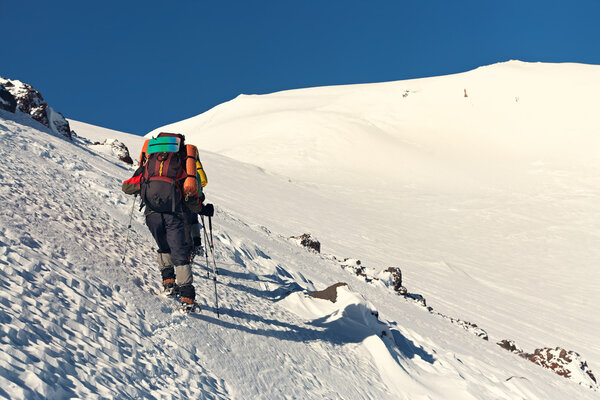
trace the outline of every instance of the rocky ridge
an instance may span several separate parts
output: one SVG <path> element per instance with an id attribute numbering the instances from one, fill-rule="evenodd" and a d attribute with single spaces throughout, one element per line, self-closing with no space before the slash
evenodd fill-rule
<path id="1" fill-rule="evenodd" d="M 30 85 L 26 83 L 16 80 L 7 79 L 0 77 L 0 109 L 13 113 L 19 111 L 30 116 L 43 125 L 51 129 L 54 133 L 62 136 L 70 140 L 76 138 L 79 144 L 93 148 L 99 152 L 111 155 L 128 164 L 133 164 L 133 161 L 125 144 L 115 139 L 107 139 L 102 142 L 93 142 L 85 138 L 79 138 L 76 132 L 72 131 L 69 123 L 65 117 L 60 113 L 54 110 L 43 98 L 42 94 Z"/>
<path id="2" fill-rule="evenodd" d="M 40 92 L 35 89 L 29 84 L 16 80 L 5 79 L 0 77 L 0 85 L 4 90 L 0 92 L 0 96 L 6 106 L 1 108 L 11 112 L 16 112 L 14 104 L 19 111 L 29 115 L 34 119 L 50 129 L 55 133 L 59 134 L 71 140 L 74 133 L 71 130 L 68 122 L 62 114 L 56 111 L 45 102 Z M 9 93 L 12 99 L 6 94 Z"/>
<path id="3" fill-rule="evenodd" d="M 488 342 L 489 337 L 486 331 L 474 323 L 451 317 L 436 311 L 432 307 L 427 305 L 425 297 L 420 294 L 408 292 L 402 282 L 402 273 L 400 267 L 390 267 L 379 272 L 374 268 L 364 266 L 359 259 L 349 258 L 340 259 L 333 255 L 322 255 L 336 263 L 356 277 L 372 284 L 382 284 L 391 289 L 406 299 L 426 308 L 430 314 L 441 317 Z M 505 339 L 497 343 L 500 347 L 553 372 L 558 375 L 576 382 L 593 390 L 597 390 L 599 386 L 595 376 L 587 363 L 579 353 L 558 347 L 554 348 L 546 347 L 536 349 L 533 353 L 527 353 L 517 346 L 514 341 Z M 310 296 L 336 302 L 337 292 L 338 287 L 348 285 L 340 282 L 320 292 L 313 292 Z M 313 252 L 313 247 L 309 245 L 310 234 L 305 234 L 299 237 L 289 237 Z"/>

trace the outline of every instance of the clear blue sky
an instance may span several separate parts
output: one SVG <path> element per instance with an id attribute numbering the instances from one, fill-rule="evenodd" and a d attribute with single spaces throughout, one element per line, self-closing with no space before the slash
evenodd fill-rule
<path id="1" fill-rule="evenodd" d="M 253 94 L 304 87 L 397 80 L 461 72 L 483 65 L 514 59 L 526 61 L 600 63 L 600 0 L 533 1 L 363 0 L 246 0 L 102 1 L 0 0 L 0 76 L 25 81 L 40 90 L 49 104 L 69 118 L 137 134 L 143 134 L 159 126 L 199 114 L 242 93 Z"/>

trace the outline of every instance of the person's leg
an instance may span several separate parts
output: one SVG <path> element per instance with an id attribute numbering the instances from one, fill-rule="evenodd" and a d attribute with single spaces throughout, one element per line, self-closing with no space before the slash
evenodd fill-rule
<path id="1" fill-rule="evenodd" d="M 179 293 L 183 302 L 189 302 L 193 303 L 195 299 L 195 290 L 193 284 L 193 277 L 191 267 L 189 260 L 190 249 L 185 238 L 185 228 L 182 216 L 171 214 L 164 214 L 163 216 L 165 223 L 167 241 L 171 250 L 171 256 L 175 269 L 176 283 L 179 288 Z"/>
<path id="2" fill-rule="evenodd" d="M 165 223 L 161 213 L 154 213 L 148 215 L 146 218 L 146 223 L 158 246 L 158 262 L 164 289 L 171 294 L 175 283 L 175 271 L 170 252 L 172 252 L 168 244 Z"/>
<path id="3" fill-rule="evenodd" d="M 158 261 L 161 272 L 161 275 L 164 289 L 167 294 L 173 294 L 175 283 L 175 271 L 174 266 L 171 259 L 171 255 L 168 253 L 158 253 Z"/>

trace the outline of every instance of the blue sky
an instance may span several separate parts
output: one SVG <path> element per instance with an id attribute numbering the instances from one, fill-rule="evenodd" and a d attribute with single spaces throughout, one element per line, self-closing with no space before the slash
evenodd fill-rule
<path id="1" fill-rule="evenodd" d="M 600 63 L 600 0 L 538 1 L 356 0 L 258 0 L 94 1 L 22 1 L 0 0 L 0 25 L 1 29 L 0 76 L 24 81 L 39 89 L 50 104 L 69 118 L 132 133 L 143 134 L 159 126 L 199 114 L 242 93 L 256 94 L 303 87 L 398 80 L 462 72 L 480 66 L 513 59 L 526 61 Z"/>

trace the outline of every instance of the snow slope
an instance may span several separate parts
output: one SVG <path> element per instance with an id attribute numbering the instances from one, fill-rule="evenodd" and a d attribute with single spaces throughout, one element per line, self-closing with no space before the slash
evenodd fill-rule
<path id="1" fill-rule="evenodd" d="M 234 210 L 242 200 L 244 217 L 289 235 L 309 231 L 322 240 L 328 252 L 361 259 L 365 265 L 381 269 L 400 264 L 410 285 L 446 314 L 475 322 L 486 329 L 494 340 L 512 339 L 528 351 L 541 346 L 561 346 L 581 353 L 594 365 L 600 365 L 600 315 L 596 309 L 600 301 L 600 210 L 598 177 L 600 173 L 600 123 L 596 98 L 600 88 L 600 66 L 576 64 L 551 64 L 510 61 L 455 75 L 385 83 L 301 89 L 262 95 L 244 95 L 195 117 L 156 129 L 149 136 L 161 131 L 179 131 L 202 148 L 257 166 L 269 174 L 290 178 L 286 189 L 244 177 L 220 175 L 213 183 L 215 192 L 226 193 L 232 185 L 247 185 L 242 199 L 226 196 L 220 204 Z"/>
<path id="2" fill-rule="evenodd" d="M 104 142 L 105 139 L 109 139 L 118 138 L 118 140 L 126 145 L 133 160 L 137 164 L 139 154 L 140 154 L 143 143 L 137 135 L 130 134 L 105 128 L 70 119 L 67 119 L 73 130 L 80 136 L 90 140 L 93 142 Z"/>
<path id="3" fill-rule="evenodd" d="M 596 133 L 600 122 L 595 109 L 595 95 L 600 88 L 600 66 L 573 64 L 535 64 L 512 61 L 454 75 L 395 82 L 291 90 L 265 95 L 244 95 L 195 117 L 156 129 L 150 135 L 163 131 L 179 131 L 189 135 L 206 149 L 303 181 L 364 186 L 399 184 L 438 188 L 449 178 L 448 188 L 456 188 L 458 182 L 475 186 L 496 187 L 497 179 L 512 186 L 521 180 L 507 172 L 527 172 L 533 161 L 567 166 L 597 164 L 595 150 L 600 143 Z"/>
<path id="4" fill-rule="evenodd" d="M 129 237 L 125 232 L 133 200 L 120 192 L 120 183 L 134 170 L 78 144 L 61 139 L 27 117 L 0 111 L 0 157 L 4 160 L 1 178 L 0 238 L 0 398 L 60 398 L 307 398 L 311 399 L 520 398 L 596 398 L 597 392 L 531 364 L 402 298 L 381 283 L 368 283 L 343 270 L 332 257 L 309 252 L 278 233 L 288 214 L 286 196 L 305 206 L 319 205 L 318 190 L 213 153 L 201 153 L 209 175 L 208 197 L 218 206 L 214 222 L 216 259 L 221 272 L 218 285 L 221 319 L 215 316 L 212 280 L 206 278 L 205 260 L 195 262 L 195 277 L 203 312 L 185 317 L 173 311 L 174 303 L 155 294 L 159 284 L 152 239 L 136 211 Z M 303 293 L 328 286 L 345 280 L 350 287 L 339 289 L 337 303 L 306 297 Z M 279 221 L 275 228 L 251 220 Z M 300 221 L 288 221 L 293 229 L 301 226 Z M 453 305 L 456 298 L 449 295 L 445 300 Z M 278 197 L 265 205 L 269 195 Z"/>

